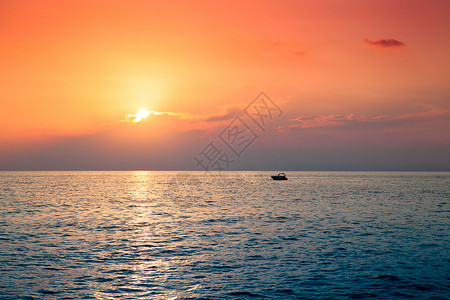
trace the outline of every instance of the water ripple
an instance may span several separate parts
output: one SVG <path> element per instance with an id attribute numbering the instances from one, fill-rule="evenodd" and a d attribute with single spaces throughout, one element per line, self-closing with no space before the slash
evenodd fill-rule
<path id="1" fill-rule="evenodd" d="M 450 173 L 291 172 L 288 182 L 272 182 L 267 172 L 238 172 L 206 177 L 201 173 L 189 172 L 0 172 L 0 299 L 110 299 L 114 298 L 139 299 L 395 299 L 407 298 L 428 299 L 447 299 L 450 292 L 450 256 L 449 223 Z"/>

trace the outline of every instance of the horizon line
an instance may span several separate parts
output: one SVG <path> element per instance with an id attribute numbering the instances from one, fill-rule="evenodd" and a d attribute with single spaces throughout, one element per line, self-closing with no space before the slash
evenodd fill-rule
<path id="1" fill-rule="evenodd" d="M 226 173 L 235 172 L 450 172 L 450 169 L 442 170 L 435 170 L 431 169 L 427 170 L 411 169 L 400 169 L 396 170 L 392 169 L 381 169 L 377 170 L 373 169 L 362 169 L 364 170 L 350 169 L 346 170 L 344 169 L 338 170 L 334 169 L 324 170 L 317 170 L 312 169 L 304 170 L 221 170 L 223 171 L 215 170 L 210 171 L 200 170 L 180 170 L 158 169 L 51 169 L 47 170 L 37 169 L 16 169 L 8 170 L 0 170 L 0 172 L 197 172 L 219 174 L 222 172 L 228 172 Z"/>

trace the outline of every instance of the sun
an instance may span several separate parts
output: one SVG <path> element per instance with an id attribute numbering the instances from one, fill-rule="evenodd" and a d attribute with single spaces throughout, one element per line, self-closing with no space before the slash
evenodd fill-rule
<path id="1" fill-rule="evenodd" d="M 135 116 L 134 122 L 139 122 L 143 119 L 148 117 L 148 115 L 152 112 L 145 110 L 147 109 L 142 109 L 138 110 L 138 111 Z"/>
<path id="2" fill-rule="evenodd" d="M 148 117 L 150 115 L 157 115 L 161 114 L 160 112 L 149 110 L 151 111 L 144 109 L 139 109 L 137 113 L 135 114 L 127 114 L 125 121 L 136 123 L 137 123 Z"/>

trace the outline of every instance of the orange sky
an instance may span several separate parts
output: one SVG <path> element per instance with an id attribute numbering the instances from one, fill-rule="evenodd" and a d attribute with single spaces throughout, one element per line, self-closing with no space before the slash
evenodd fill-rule
<path id="1" fill-rule="evenodd" d="M 234 108 L 241 108 L 263 90 L 280 104 L 286 113 L 280 128 L 313 127 L 297 121 L 304 117 L 324 122 L 335 116 L 355 115 L 358 120 L 402 120 L 426 115 L 427 122 L 418 129 L 417 141 L 429 140 L 447 142 L 450 134 L 441 127 L 449 124 L 450 68 L 450 1 L 336 1 L 111 1 L 69 0 L 65 1 L 0 0 L 0 94 L 2 113 L 0 121 L 0 152 L 12 144 L 34 143 L 41 138 L 87 135 L 103 131 L 141 108 L 185 115 L 171 122 L 173 130 L 186 128 L 213 131 L 222 125 L 197 120 L 220 114 Z M 338 141 L 344 135 L 351 140 L 351 134 L 343 129 L 332 134 Z M 406 135 L 414 140 L 414 134 L 409 131 Z"/>

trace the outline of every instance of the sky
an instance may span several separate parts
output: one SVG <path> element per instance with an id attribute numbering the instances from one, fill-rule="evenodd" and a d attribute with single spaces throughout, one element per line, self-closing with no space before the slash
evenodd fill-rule
<path id="1" fill-rule="evenodd" d="M 0 0 L 0 170 L 339 170 L 411 170 L 450 171 L 450 17 L 450 1 L 351 0 L 213 1 L 68 0 L 64 1 Z"/>

